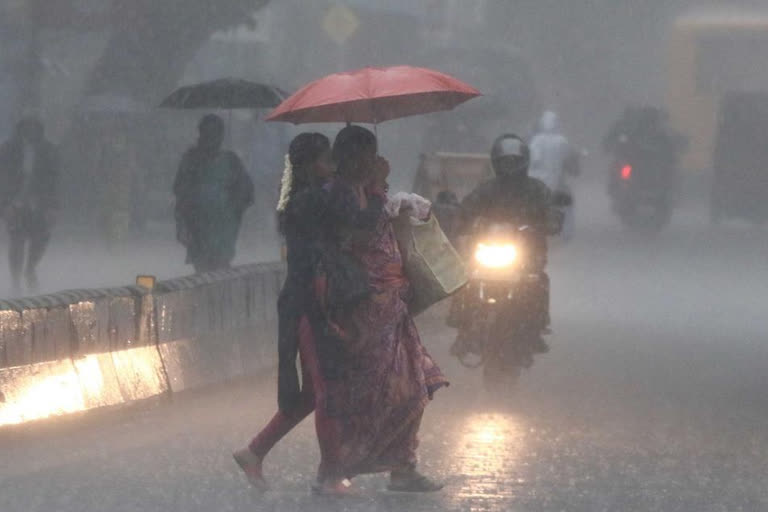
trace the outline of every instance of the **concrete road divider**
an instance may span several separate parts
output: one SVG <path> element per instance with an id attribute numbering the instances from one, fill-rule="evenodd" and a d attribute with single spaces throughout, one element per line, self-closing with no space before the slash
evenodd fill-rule
<path id="1" fill-rule="evenodd" d="M 153 290 L 134 286 L 99 290 L 74 290 L 43 297 L 0 302 L 0 426 L 18 423 L 106 406 L 127 403 L 158 395 L 214 384 L 261 371 L 274 366 L 276 360 L 277 296 L 284 277 L 282 264 L 254 264 L 223 271 L 158 282 Z"/>

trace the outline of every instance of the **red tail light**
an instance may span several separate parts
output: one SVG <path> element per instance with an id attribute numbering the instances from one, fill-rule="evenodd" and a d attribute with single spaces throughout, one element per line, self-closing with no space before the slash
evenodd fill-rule
<path id="1" fill-rule="evenodd" d="M 626 165 L 622 167 L 621 172 L 621 179 L 626 181 L 631 179 L 633 171 L 633 167 L 630 165 Z"/>

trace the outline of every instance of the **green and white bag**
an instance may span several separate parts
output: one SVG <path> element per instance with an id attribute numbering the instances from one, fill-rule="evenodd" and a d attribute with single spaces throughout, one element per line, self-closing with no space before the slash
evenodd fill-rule
<path id="1" fill-rule="evenodd" d="M 404 213 L 392 220 L 403 260 L 404 271 L 411 283 L 413 296 L 409 305 L 412 314 L 416 315 L 457 292 L 467 283 L 468 278 L 465 266 L 461 258 L 444 233 L 434 215 L 430 215 L 426 221 L 421 221 Z"/>

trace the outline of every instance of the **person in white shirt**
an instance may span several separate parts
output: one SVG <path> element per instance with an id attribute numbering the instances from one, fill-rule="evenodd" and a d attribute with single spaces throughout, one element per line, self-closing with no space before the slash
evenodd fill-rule
<path id="1" fill-rule="evenodd" d="M 559 119 L 556 113 L 552 111 L 546 111 L 539 122 L 538 133 L 532 138 L 530 143 L 531 159 L 530 176 L 536 178 L 545 183 L 552 193 L 560 192 L 571 195 L 570 187 L 568 181 L 568 176 L 576 176 L 580 174 L 579 156 L 567 139 L 561 132 Z M 572 204 L 564 209 L 565 216 L 562 237 L 567 240 L 572 236 L 574 219 Z"/>

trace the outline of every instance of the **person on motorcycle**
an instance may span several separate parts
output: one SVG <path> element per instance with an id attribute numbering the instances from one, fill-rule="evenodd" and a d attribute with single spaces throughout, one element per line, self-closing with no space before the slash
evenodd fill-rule
<path id="1" fill-rule="evenodd" d="M 685 148 L 686 142 L 684 138 L 673 132 L 669 126 L 667 113 L 662 109 L 650 106 L 628 107 L 618 120 L 614 122 L 603 141 L 603 151 L 618 161 L 643 162 L 646 169 L 656 169 L 656 175 L 650 181 L 656 183 L 661 187 L 677 187 L 676 173 L 677 163 L 680 155 Z M 609 190 L 616 186 L 617 178 L 613 172 L 609 181 Z"/>
<path id="2" fill-rule="evenodd" d="M 571 196 L 570 188 L 568 182 L 568 176 L 579 176 L 580 170 L 579 154 L 571 145 L 568 140 L 561 132 L 559 119 L 556 113 L 552 111 L 546 111 L 539 122 L 537 134 L 530 141 L 531 161 L 530 175 L 546 184 L 552 192 L 561 192 Z M 564 210 L 565 216 L 562 236 L 566 239 L 570 238 L 573 228 L 573 207 L 569 206 Z"/>
<path id="3" fill-rule="evenodd" d="M 530 160 L 530 149 L 518 135 L 506 134 L 497 138 L 492 147 L 490 156 L 495 178 L 480 185 L 464 199 L 461 205 L 462 213 L 462 225 L 466 229 L 472 229 L 481 218 L 484 222 L 514 222 L 518 225 L 529 226 L 535 238 L 533 245 L 537 253 L 536 259 L 541 277 L 535 316 L 543 335 L 549 331 L 549 279 L 545 271 L 547 247 L 547 236 L 557 234 L 562 226 L 562 214 L 554 206 L 552 193 L 544 183 L 528 175 Z M 461 329 L 460 297 L 449 318 L 449 325 L 453 325 Z M 548 348 L 544 340 L 539 337 L 534 348 L 538 352 L 547 352 Z M 461 335 L 456 343 L 460 343 Z"/>
<path id="4" fill-rule="evenodd" d="M 647 106 L 626 108 L 619 119 L 613 123 L 609 131 L 603 139 L 603 147 L 606 153 L 614 155 L 625 153 L 629 151 L 639 153 L 654 153 L 660 158 L 669 160 L 674 158 L 679 150 L 679 137 L 672 132 L 668 125 L 668 115 L 664 110 L 657 107 Z"/>

